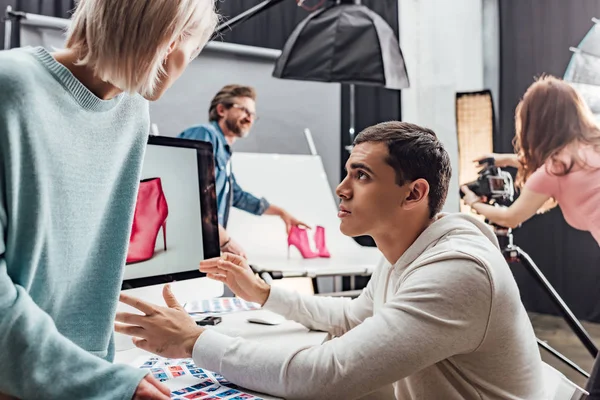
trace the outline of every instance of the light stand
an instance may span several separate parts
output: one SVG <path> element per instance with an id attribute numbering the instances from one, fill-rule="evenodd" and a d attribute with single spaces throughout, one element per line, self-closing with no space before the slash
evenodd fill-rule
<path id="1" fill-rule="evenodd" d="M 544 289 L 558 309 L 567 323 L 592 356 L 594 358 L 598 355 L 598 350 L 590 336 L 573 313 L 559 295 L 528 254 L 519 247 L 514 244 L 513 240 L 512 229 L 491 224 L 498 239 L 501 250 L 507 262 L 512 263 L 517 262 L 524 266 L 538 283 Z M 538 344 L 587 377 L 590 377 L 582 369 L 546 344 L 538 340 Z"/>
<path id="2" fill-rule="evenodd" d="M 348 84 L 349 92 L 349 134 L 350 144 L 344 148 L 349 152 L 347 153 L 351 153 L 353 146 L 354 139 L 356 134 L 356 105 L 355 84 Z M 347 0 L 345 2 L 353 3 L 359 5 L 361 4 L 361 0 L 353 0 L 349 1 Z M 342 0 L 338 0 L 337 3 L 339 4 L 343 2 Z"/>
<path id="3" fill-rule="evenodd" d="M 559 352 L 546 343 L 547 342 L 541 341 L 538 337 L 537 341 L 538 345 L 562 361 L 587 379 L 589 380 L 590 374 L 588 373 L 576 364 L 567 358 Z"/>

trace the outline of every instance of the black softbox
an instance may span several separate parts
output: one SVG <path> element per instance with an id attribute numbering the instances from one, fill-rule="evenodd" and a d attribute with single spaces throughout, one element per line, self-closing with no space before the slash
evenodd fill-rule
<path id="1" fill-rule="evenodd" d="M 409 82 L 404 61 L 397 38 L 389 25 L 377 14 L 365 6 L 358 4 L 335 4 L 328 7 L 315 11 L 299 24 L 289 37 L 275 65 L 273 76 L 278 78 L 377 86 L 393 89 L 401 89 L 409 87 Z"/>

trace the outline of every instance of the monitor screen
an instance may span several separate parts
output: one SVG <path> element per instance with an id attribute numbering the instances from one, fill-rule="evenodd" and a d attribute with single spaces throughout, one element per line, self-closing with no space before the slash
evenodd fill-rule
<path id="1" fill-rule="evenodd" d="M 164 137 L 150 136 L 143 163 L 141 179 L 136 201 L 134 216 L 123 279 L 123 289 L 151 285 L 203 276 L 198 270 L 199 262 L 204 259 L 220 256 L 214 170 L 214 158 L 211 144 L 206 142 Z"/>

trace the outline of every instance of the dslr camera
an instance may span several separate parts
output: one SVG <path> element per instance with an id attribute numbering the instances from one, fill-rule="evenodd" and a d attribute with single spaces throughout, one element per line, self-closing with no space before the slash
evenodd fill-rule
<path id="1" fill-rule="evenodd" d="M 483 165 L 483 167 L 478 173 L 478 178 L 474 181 L 465 184 L 469 189 L 479 196 L 485 197 L 487 204 L 497 204 L 503 206 L 508 206 L 513 203 L 514 195 L 514 188 L 512 175 L 508 172 L 503 170 L 495 165 L 494 158 L 487 158 L 479 161 L 479 165 Z M 461 198 L 464 198 L 464 192 L 460 191 Z"/>

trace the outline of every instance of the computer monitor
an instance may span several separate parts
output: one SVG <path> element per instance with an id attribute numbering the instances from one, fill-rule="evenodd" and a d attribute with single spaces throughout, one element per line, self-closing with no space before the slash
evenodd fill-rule
<path id="1" fill-rule="evenodd" d="M 150 136 L 148 143 L 143 164 L 123 279 L 122 289 L 127 289 L 204 276 L 197 270 L 200 260 L 219 256 L 220 252 L 215 185 L 214 162 L 212 143 L 167 137 Z"/>

